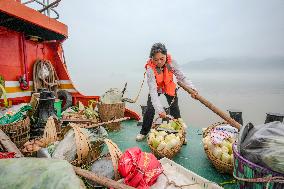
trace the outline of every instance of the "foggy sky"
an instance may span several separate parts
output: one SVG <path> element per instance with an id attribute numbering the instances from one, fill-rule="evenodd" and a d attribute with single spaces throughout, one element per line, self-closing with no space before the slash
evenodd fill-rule
<path id="1" fill-rule="evenodd" d="M 197 0 L 142 0 L 138 1 L 130 0 L 115 0 L 101 1 L 89 0 L 79 1 L 63 0 L 57 9 L 60 14 L 60 21 L 68 25 L 69 37 L 64 43 L 65 53 L 69 70 L 73 80 L 79 84 L 85 80 L 94 81 L 94 89 L 97 81 L 102 82 L 116 76 L 127 80 L 127 72 L 137 72 L 143 75 L 145 62 L 148 57 L 151 45 L 155 42 L 161 42 L 165 43 L 169 51 L 180 65 L 193 60 L 200 60 L 217 57 L 265 57 L 284 56 L 284 0 L 207 0 L 203 1 Z"/>

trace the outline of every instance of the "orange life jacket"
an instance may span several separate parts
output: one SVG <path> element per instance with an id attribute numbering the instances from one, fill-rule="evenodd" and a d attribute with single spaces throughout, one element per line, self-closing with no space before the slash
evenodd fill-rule
<path id="1" fill-rule="evenodd" d="M 176 85 L 173 81 L 173 74 L 170 64 L 172 64 L 172 60 L 170 55 L 168 53 L 167 56 L 167 60 L 164 66 L 164 67 L 163 71 L 155 65 L 151 59 L 148 60 L 145 66 L 146 69 L 151 68 L 154 72 L 155 77 L 158 90 L 160 89 L 167 94 L 171 96 L 175 96 L 175 93 Z"/>

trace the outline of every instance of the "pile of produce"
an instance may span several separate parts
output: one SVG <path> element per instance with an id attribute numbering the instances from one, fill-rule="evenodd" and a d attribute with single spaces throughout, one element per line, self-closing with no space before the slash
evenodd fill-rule
<path id="1" fill-rule="evenodd" d="M 57 139 L 56 125 L 55 124 L 54 119 L 53 117 L 49 117 L 46 124 L 42 138 L 37 138 L 26 142 L 23 146 L 22 152 L 25 153 L 32 153 L 37 151 L 45 147 L 49 144 L 56 141 Z"/>
<path id="2" fill-rule="evenodd" d="M 180 150 L 183 143 L 185 139 L 185 125 L 181 119 L 177 120 L 172 120 L 168 123 L 164 123 L 160 125 L 156 128 L 155 129 L 151 129 L 149 134 L 148 137 L 148 144 L 151 149 L 155 155 L 162 157 L 166 157 L 171 158 Z"/>
<path id="3" fill-rule="evenodd" d="M 33 139 L 27 142 L 23 145 L 23 149 L 21 151 L 24 153 L 32 153 L 37 151 L 44 147 L 45 147 L 46 142 L 45 141 L 42 137 L 41 139 Z"/>
<path id="4" fill-rule="evenodd" d="M 233 138 L 229 138 L 222 141 L 221 143 L 217 144 L 213 144 L 211 140 L 210 136 L 208 136 L 202 139 L 204 146 L 208 148 L 209 152 L 213 154 L 216 158 L 224 162 L 225 163 L 233 164 L 233 155 L 232 146 L 235 141 L 235 139 Z"/>
<path id="5" fill-rule="evenodd" d="M 69 108 L 63 112 L 62 113 L 62 118 L 65 119 L 71 119 L 69 120 L 79 119 L 83 120 L 84 119 L 92 119 L 93 122 L 98 122 L 98 112 L 94 109 L 93 104 L 95 102 L 90 102 L 88 106 L 84 106 L 80 101 L 77 106 L 74 106 Z"/>
<path id="6" fill-rule="evenodd" d="M 204 137 L 202 140 L 204 147 L 206 153 L 208 157 L 212 162 L 216 168 L 222 172 L 226 172 L 230 173 L 233 169 L 234 158 L 233 153 L 232 146 L 236 140 L 237 135 L 239 131 L 235 128 L 227 124 L 220 124 L 220 125 L 207 128 L 205 131 Z"/>

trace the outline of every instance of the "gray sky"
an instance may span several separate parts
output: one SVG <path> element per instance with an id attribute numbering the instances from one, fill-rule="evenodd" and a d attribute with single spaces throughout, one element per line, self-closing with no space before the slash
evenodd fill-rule
<path id="1" fill-rule="evenodd" d="M 92 81 L 96 89 L 96 83 L 114 79 L 120 82 L 128 79 L 127 74 L 134 71 L 142 75 L 145 62 L 148 56 L 151 45 L 155 42 L 161 42 L 165 43 L 169 51 L 181 65 L 191 60 L 200 60 L 215 57 L 261 57 L 284 56 L 284 0 L 203 0 L 142 0 L 138 1 L 130 0 L 119 0 L 97 1 L 91 0 L 77 1 L 63 0 L 57 9 L 60 14 L 60 20 L 69 26 L 69 38 L 64 43 L 65 53 L 72 78 L 79 86 L 81 82 Z"/>

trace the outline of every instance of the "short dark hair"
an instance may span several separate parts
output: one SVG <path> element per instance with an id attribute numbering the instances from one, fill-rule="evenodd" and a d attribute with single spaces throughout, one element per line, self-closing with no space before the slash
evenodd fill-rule
<path id="1" fill-rule="evenodd" d="M 150 55 L 149 57 L 152 58 L 156 53 L 160 52 L 165 55 L 167 55 L 167 50 L 164 44 L 160 43 L 154 43 L 151 48 Z"/>

